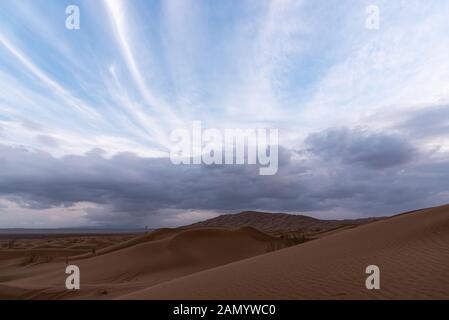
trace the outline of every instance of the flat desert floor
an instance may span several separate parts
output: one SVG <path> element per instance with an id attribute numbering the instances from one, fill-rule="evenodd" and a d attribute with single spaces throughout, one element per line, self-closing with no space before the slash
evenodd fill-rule
<path id="1" fill-rule="evenodd" d="M 449 205 L 408 213 L 350 228 L 342 228 L 310 241 L 294 245 L 287 238 L 267 234 L 252 228 L 198 228 L 162 229 L 142 235 L 55 237 L 32 239 L 0 239 L 0 299 L 360 299 L 449 299 Z M 78 265 L 81 273 L 81 289 L 73 292 L 65 289 L 66 263 Z M 365 286 L 366 275 L 365 270 L 368 265 L 377 265 L 380 269 L 380 290 L 368 290 Z"/>

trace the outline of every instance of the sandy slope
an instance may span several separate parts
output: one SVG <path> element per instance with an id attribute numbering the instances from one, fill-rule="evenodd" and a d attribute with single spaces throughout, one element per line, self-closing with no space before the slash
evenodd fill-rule
<path id="1" fill-rule="evenodd" d="M 280 243 L 285 240 L 272 237 L 251 228 L 244 228 L 235 230 L 215 229 L 206 228 L 195 230 L 161 230 L 117 245 L 105 250 L 100 250 L 97 256 L 76 260 L 71 262 L 79 266 L 81 273 L 82 290 L 75 292 L 68 292 L 65 288 L 65 262 L 48 263 L 21 268 L 16 264 L 17 272 L 13 272 L 3 278 L 0 282 L 0 297 L 8 296 L 12 298 L 110 298 L 147 287 L 176 278 L 264 253 L 268 251 L 272 243 Z"/>
<path id="2" fill-rule="evenodd" d="M 119 297 L 129 299 L 313 299 L 394 298 L 405 299 L 430 298 L 449 299 L 449 205 L 398 216 L 334 234 L 311 242 L 215 268 L 170 281 L 130 294 Z M 379 265 L 381 272 L 381 290 L 371 292 L 365 288 L 365 267 L 371 264 Z"/>

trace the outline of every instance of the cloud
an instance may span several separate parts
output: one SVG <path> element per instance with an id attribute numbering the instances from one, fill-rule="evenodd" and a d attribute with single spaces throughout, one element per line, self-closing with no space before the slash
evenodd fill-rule
<path id="1" fill-rule="evenodd" d="M 8 50 L 25 68 L 29 72 L 37 78 L 43 83 L 44 83 L 62 99 L 66 104 L 71 106 L 77 109 L 83 113 L 89 118 L 94 118 L 99 116 L 97 112 L 89 106 L 88 106 L 82 101 L 75 97 L 57 82 L 51 78 L 37 66 L 33 62 L 33 61 L 21 51 L 16 46 L 11 43 L 9 39 L 0 34 L 0 44 Z"/>
<path id="2" fill-rule="evenodd" d="M 56 158 L 48 153 L 4 146 L 0 146 L 0 196 L 16 203 L 18 207 L 37 211 L 58 209 L 65 211 L 82 203 L 92 204 L 82 209 L 85 224 L 131 226 L 148 224 L 154 226 L 180 224 L 187 220 L 183 212 L 197 212 L 196 217 L 211 215 L 220 212 L 236 212 L 242 210 L 257 210 L 297 212 L 317 214 L 331 218 L 387 214 L 442 203 L 449 200 L 445 181 L 449 178 L 449 162 L 430 158 L 424 162 L 415 160 L 408 146 L 401 139 L 364 131 L 341 129 L 310 136 L 307 142 L 314 147 L 313 155 L 304 157 L 288 149 L 282 148 L 279 172 L 274 176 L 258 176 L 258 166 L 220 166 L 186 165 L 174 166 L 167 158 L 143 158 L 131 153 L 121 153 L 106 159 L 102 150 L 94 150 L 82 156 L 75 155 Z M 330 165 L 328 159 L 335 157 L 341 160 Z"/>
<path id="3" fill-rule="evenodd" d="M 361 165 L 368 168 L 379 169 L 402 165 L 411 161 L 417 152 L 413 148 L 405 138 L 397 136 L 391 136 L 380 133 L 372 133 L 368 131 L 360 129 L 352 129 L 341 128 L 339 129 L 332 129 L 317 133 L 310 134 L 305 141 L 309 152 L 322 157 L 327 160 L 340 160 L 344 163 L 351 165 Z"/>
<path id="4" fill-rule="evenodd" d="M 157 120 L 153 117 L 145 116 L 145 122 L 153 131 L 163 145 L 168 147 L 169 143 L 167 136 L 162 133 L 162 128 L 160 124 L 162 118 L 168 119 L 170 125 L 179 125 L 180 121 L 177 114 L 173 112 L 171 105 L 167 104 L 161 99 L 149 88 L 149 84 L 145 81 L 135 56 L 135 48 L 131 45 L 130 36 L 131 31 L 128 24 L 129 18 L 127 20 L 127 13 L 130 11 L 123 0 L 113 0 L 109 1 L 105 0 L 104 4 L 109 13 L 112 24 L 115 31 L 116 38 L 128 69 L 140 93 L 143 97 L 148 105 L 159 113 L 159 119 Z"/>
<path id="5" fill-rule="evenodd" d="M 51 136 L 47 135 L 37 135 L 36 138 L 37 141 L 42 144 L 49 147 L 57 147 L 60 145 L 60 141 L 57 139 Z"/>
<path id="6" fill-rule="evenodd" d="M 449 105 L 437 105 L 435 106 L 429 106 L 409 112 L 405 117 L 406 119 L 399 123 L 399 127 L 410 136 L 422 138 L 449 136 Z"/>
<path id="7" fill-rule="evenodd" d="M 63 28 L 65 3 L 54 1 L 45 2 L 1 0 L 0 9 L 0 194 L 9 208 L 3 209 L 1 223 L 27 222 L 46 223 L 66 221 L 117 225 L 180 223 L 188 220 L 185 215 L 199 218 L 204 214 L 242 210 L 299 211 L 322 216 L 343 217 L 388 213 L 441 203 L 448 200 L 447 182 L 449 74 L 447 1 L 377 1 L 381 12 L 381 28 L 376 31 L 365 29 L 367 1 L 356 2 L 331 0 L 302 1 L 288 0 L 268 1 L 144 1 L 106 0 L 99 2 L 81 1 L 81 30 L 71 32 Z M 280 170 L 274 177 L 259 177 L 257 166 L 173 166 L 166 158 L 168 138 L 173 127 L 190 127 L 191 120 L 202 120 L 207 128 L 278 128 L 280 135 Z"/>

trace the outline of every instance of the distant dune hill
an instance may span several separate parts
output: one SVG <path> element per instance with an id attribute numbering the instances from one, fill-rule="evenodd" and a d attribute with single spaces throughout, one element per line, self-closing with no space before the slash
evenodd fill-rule
<path id="1" fill-rule="evenodd" d="M 322 220 L 302 215 L 298 215 L 279 213 L 271 213 L 250 211 L 246 211 L 236 214 L 231 214 L 223 215 L 204 221 L 192 224 L 187 227 L 192 228 L 215 227 L 233 228 L 246 227 L 252 227 L 264 232 L 274 234 L 278 233 L 302 231 L 307 232 L 322 232 L 346 226 L 354 226 L 378 220 L 382 218 L 373 218 L 350 220 Z"/>
<path id="2" fill-rule="evenodd" d="M 237 262 L 177 279 L 122 297 L 134 299 L 449 299 L 449 205 L 418 211 L 396 216 L 348 230 L 342 231 L 324 238 Z M 369 290 L 364 286 L 367 276 L 365 272 L 367 265 L 377 265 L 380 269 L 380 290 Z"/>

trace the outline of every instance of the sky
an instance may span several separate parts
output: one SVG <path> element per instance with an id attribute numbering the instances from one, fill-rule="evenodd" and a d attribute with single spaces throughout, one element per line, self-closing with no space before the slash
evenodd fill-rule
<path id="1" fill-rule="evenodd" d="M 250 210 L 307 214 L 318 218 L 337 219 L 387 215 L 449 202 L 449 1 L 386 0 L 266 0 L 167 0 L 163 1 L 121 0 L 1 0 L 0 5 L 0 228 L 23 227 L 34 228 L 92 226 L 179 226 L 221 214 Z M 275 176 L 259 176 L 257 167 L 250 165 L 227 166 L 187 165 L 175 166 L 169 161 L 170 133 L 177 128 L 190 128 L 194 121 L 201 121 L 205 128 L 274 128 L 279 130 L 279 170 Z M 74 4 L 80 9 L 80 29 L 66 29 L 66 8 Z M 368 6 L 379 8 L 379 29 L 367 28 Z"/>

